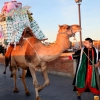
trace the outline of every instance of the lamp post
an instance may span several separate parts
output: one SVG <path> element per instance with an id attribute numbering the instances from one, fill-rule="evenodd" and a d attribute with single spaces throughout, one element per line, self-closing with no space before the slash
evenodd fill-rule
<path id="1" fill-rule="evenodd" d="M 78 5 L 78 10 L 79 22 L 80 28 L 81 26 L 81 14 L 80 7 L 82 0 L 75 0 L 75 1 Z M 80 46 L 82 49 L 82 31 L 80 31 Z"/>

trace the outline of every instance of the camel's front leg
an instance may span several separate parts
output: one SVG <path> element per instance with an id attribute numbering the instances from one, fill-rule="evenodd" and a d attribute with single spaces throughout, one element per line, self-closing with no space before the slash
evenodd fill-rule
<path id="1" fill-rule="evenodd" d="M 21 78 L 20 72 L 20 68 L 18 67 L 19 78 Z M 26 75 L 26 74 L 25 73 L 25 75 Z"/>
<path id="2" fill-rule="evenodd" d="M 30 64 L 29 67 L 33 80 L 33 84 L 35 88 L 36 96 L 36 100 L 41 100 L 39 96 L 38 89 L 38 82 L 36 77 L 35 68 L 32 67 L 34 66 Z"/>
<path id="3" fill-rule="evenodd" d="M 24 85 L 26 95 L 30 95 L 30 91 L 29 93 L 27 86 L 26 85 L 25 77 L 27 72 L 28 71 L 23 69 L 22 72 L 22 78 L 21 76 L 22 80 L 22 81 Z"/>
<path id="4" fill-rule="evenodd" d="M 18 93 L 19 92 L 17 88 L 16 81 L 16 69 L 13 69 L 13 73 L 14 85 L 14 93 Z"/>
<path id="5" fill-rule="evenodd" d="M 47 63 L 43 62 L 41 64 L 41 68 L 43 76 L 45 81 L 43 85 L 38 87 L 38 91 L 40 91 L 46 86 L 50 84 L 49 78 L 48 77 L 46 64 Z"/>

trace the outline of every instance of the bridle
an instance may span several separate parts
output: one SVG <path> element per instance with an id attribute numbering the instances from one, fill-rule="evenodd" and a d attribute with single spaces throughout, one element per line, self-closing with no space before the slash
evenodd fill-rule
<path id="1" fill-rule="evenodd" d="M 27 41 L 29 45 L 33 48 L 33 46 L 28 39 L 29 38 L 24 38 L 23 36 L 23 39 Z M 39 59 L 42 61 L 42 60 L 34 48 L 34 51 Z"/>
<path id="2" fill-rule="evenodd" d="M 74 37 L 75 35 L 72 31 L 71 27 L 69 26 L 68 30 L 65 32 L 59 32 L 59 34 L 65 34 L 69 37 Z M 72 34 L 71 35 L 67 33 L 69 30 L 70 29 Z"/>

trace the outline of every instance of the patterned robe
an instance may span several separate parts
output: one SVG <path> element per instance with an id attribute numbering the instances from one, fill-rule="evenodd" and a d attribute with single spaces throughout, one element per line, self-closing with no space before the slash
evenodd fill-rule
<path id="1" fill-rule="evenodd" d="M 100 57 L 100 55 L 99 51 L 95 48 L 93 47 L 92 49 L 88 49 L 85 47 L 86 48 L 82 48 L 82 50 L 79 50 L 73 54 L 73 59 L 77 59 L 77 67 L 75 77 L 73 82 L 74 88 L 74 90 L 77 90 L 81 92 L 88 91 L 90 91 L 95 94 L 100 94 L 100 90 L 99 92 L 100 88 L 99 73 L 99 71 L 98 73 L 99 68 L 95 68 L 94 64 L 95 64 L 99 61 Z"/>

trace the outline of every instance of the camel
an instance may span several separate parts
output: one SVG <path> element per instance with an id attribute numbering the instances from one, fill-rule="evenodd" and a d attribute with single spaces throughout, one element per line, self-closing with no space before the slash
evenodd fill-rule
<path id="1" fill-rule="evenodd" d="M 7 67 L 9 66 L 9 70 L 11 71 L 10 77 L 14 77 L 13 76 L 12 70 L 10 66 L 11 64 L 10 65 L 11 61 L 11 52 L 14 48 L 14 46 L 13 46 L 9 45 L 11 46 L 7 49 L 7 52 L 5 49 L 4 60 L 5 68 L 3 74 L 6 74 Z M 20 79 L 21 77 L 20 72 L 20 68 L 18 68 L 19 76 Z"/>
<path id="2" fill-rule="evenodd" d="M 11 65 L 11 53 L 14 48 L 14 46 L 12 42 L 9 47 L 6 49 L 4 54 L 5 60 L 5 69 L 3 73 L 4 74 L 6 74 L 7 67 Z M 32 34 L 32 30 L 28 27 L 26 27 L 23 32 L 22 35 L 21 40 L 20 38 L 19 43 L 16 44 L 18 45 L 22 44 L 23 38 L 24 36 L 24 38 L 28 37 L 26 38 L 34 36 L 34 34 Z M 13 77 L 13 75 L 11 67 L 10 68 L 11 73 L 10 77 Z M 20 79 L 21 77 L 20 72 L 19 74 Z M 18 72 L 20 70 L 18 67 Z"/>
<path id="3" fill-rule="evenodd" d="M 6 70 L 9 65 L 10 65 L 11 58 L 10 54 L 11 56 L 11 52 L 13 48 L 11 45 L 6 51 L 4 55 L 5 59 L 5 69 L 3 73 L 4 74 L 6 74 Z M 11 72 L 11 76 L 12 78 L 12 74 Z M 11 71 L 11 66 L 10 69 Z"/>
<path id="4" fill-rule="evenodd" d="M 5 53 L 4 50 L 0 52 L 1 53 L 3 53 L 5 58 L 5 68 L 3 74 L 6 74 L 7 67 L 10 66 L 11 58 L 11 53 L 14 48 L 14 46 L 12 42 L 9 47 L 7 48 L 9 49 L 5 49 Z M 22 35 L 21 39 L 20 39 L 18 44 L 17 42 L 17 45 L 21 45 L 23 41 L 23 36 L 24 38 L 28 38 L 34 36 L 35 36 L 31 29 L 28 27 L 26 27 L 23 32 Z M 10 68 L 11 73 L 10 77 L 13 77 L 13 75 L 11 67 Z M 20 71 L 19 73 L 20 69 L 21 68 L 18 68 L 19 76 L 19 78 L 21 78 Z M 45 38 L 45 39 L 40 40 L 43 41 L 44 41 L 48 39 L 49 38 Z"/>
<path id="5" fill-rule="evenodd" d="M 22 74 L 22 81 L 24 85 L 25 91 L 25 92 L 28 96 L 30 94 L 27 88 L 25 80 L 25 76 L 27 71 L 25 70 L 29 68 L 30 71 L 33 79 L 33 83 L 35 90 L 36 96 L 36 100 L 41 100 L 40 96 L 39 95 L 39 91 L 40 91 L 46 86 L 50 84 L 50 80 L 49 80 L 47 72 L 47 68 L 46 63 L 54 60 L 60 56 L 63 51 L 69 48 L 70 44 L 69 38 L 71 37 L 77 32 L 81 31 L 81 27 L 80 26 L 75 24 L 76 25 L 72 25 L 70 26 L 65 24 L 63 25 L 59 25 L 59 28 L 55 44 L 52 46 L 46 46 L 39 40 L 34 36 L 26 38 L 23 38 L 23 41 L 21 45 L 17 45 L 15 48 L 15 49 L 12 50 L 11 55 L 11 67 L 13 72 L 14 86 L 14 92 L 18 92 L 18 89 L 16 83 L 16 71 L 18 66 L 22 68 L 23 69 Z M 41 70 L 43 74 L 44 80 L 44 84 L 40 86 L 39 87 L 38 81 L 36 75 L 36 69 L 38 65 L 41 65 Z"/>

